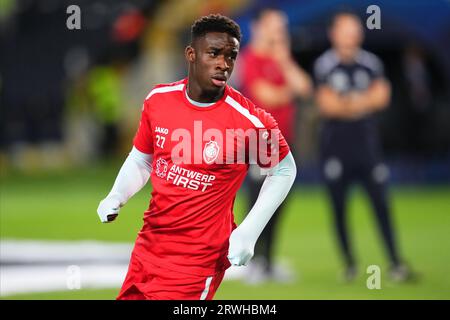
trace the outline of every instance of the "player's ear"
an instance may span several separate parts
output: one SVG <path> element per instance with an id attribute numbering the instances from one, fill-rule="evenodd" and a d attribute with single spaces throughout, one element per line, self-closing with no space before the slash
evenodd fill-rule
<path id="1" fill-rule="evenodd" d="M 193 62 L 195 61 L 195 49 L 190 45 L 186 47 L 185 52 L 185 56 L 187 61 L 192 63 Z"/>

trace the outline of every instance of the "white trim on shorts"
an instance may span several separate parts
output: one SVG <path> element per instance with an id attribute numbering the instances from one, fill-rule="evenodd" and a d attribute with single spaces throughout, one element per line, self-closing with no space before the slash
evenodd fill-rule
<path id="1" fill-rule="evenodd" d="M 213 277 L 211 276 L 212 277 L 208 277 L 205 282 L 205 287 L 201 295 L 200 300 L 205 300 L 209 292 L 210 285 L 212 281 Z"/>

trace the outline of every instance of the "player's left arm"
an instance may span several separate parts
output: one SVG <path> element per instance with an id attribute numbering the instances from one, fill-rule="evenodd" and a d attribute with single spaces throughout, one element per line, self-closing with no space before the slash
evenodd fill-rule
<path id="1" fill-rule="evenodd" d="M 234 230 L 230 236 L 228 258 L 232 265 L 245 265 L 249 262 L 253 255 L 256 242 L 261 233 L 273 214 L 286 197 L 294 182 L 297 171 L 295 161 L 290 151 L 278 164 L 269 170 L 262 186 L 258 197 L 254 205 L 246 217 L 238 227 Z"/>

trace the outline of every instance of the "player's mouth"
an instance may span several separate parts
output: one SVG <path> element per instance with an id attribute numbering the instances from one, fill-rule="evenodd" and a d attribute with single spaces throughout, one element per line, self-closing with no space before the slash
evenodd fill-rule
<path id="1" fill-rule="evenodd" d="M 224 75 L 220 74 L 215 74 L 217 75 L 213 75 L 211 78 L 213 84 L 218 87 L 224 87 L 226 85 L 227 77 Z"/>

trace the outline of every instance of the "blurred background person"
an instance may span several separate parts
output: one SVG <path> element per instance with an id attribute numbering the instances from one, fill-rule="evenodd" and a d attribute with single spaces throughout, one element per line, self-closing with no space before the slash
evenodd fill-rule
<path id="1" fill-rule="evenodd" d="M 256 11 L 251 23 L 251 36 L 250 41 L 240 55 L 238 69 L 240 88 L 255 104 L 271 113 L 276 120 L 282 133 L 292 147 L 295 143 L 295 122 L 296 105 L 294 99 L 298 97 L 305 98 L 309 97 L 312 91 L 312 82 L 308 75 L 295 61 L 291 55 L 290 41 L 287 27 L 288 21 L 286 14 L 282 11 L 275 8 L 266 7 Z M 279 224 L 280 214 L 284 209 L 283 203 L 277 210 L 261 235 L 255 249 L 255 255 L 245 279 L 251 283 L 259 283 L 267 280 L 282 281 L 288 281 L 293 277 L 288 270 L 274 264 L 273 259 L 277 228 Z M 250 169 L 247 181 L 249 198 L 248 206 L 251 207 L 256 200 L 265 176 L 261 174 L 259 167 L 255 166 Z"/>
<path id="2" fill-rule="evenodd" d="M 363 41 L 363 28 L 359 17 L 350 12 L 338 12 L 332 19 L 329 34 L 332 47 L 318 58 L 314 67 L 315 78 L 317 82 L 316 103 L 324 120 L 321 134 L 320 149 L 321 166 L 332 205 L 339 245 L 345 261 L 345 280 L 353 280 L 357 275 L 357 269 L 347 229 L 346 216 L 349 187 L 355 182 L 360 183 L 370 198 L 389 258 L 391 266 L 390 275 L 394 280 L 402 281 L 411 278 L 411 272 L 403 262 L 398 251 L 391 219 L 391 215 L 386 194 L 386 181 L 388 177 L 388 170 L 381 158 L 381 149 L 374 114 L 386 108 L 389 102 L 391 93 L 390 84 L 384 76 L 382 61 L 373 54 L 360 48 Z"/>

